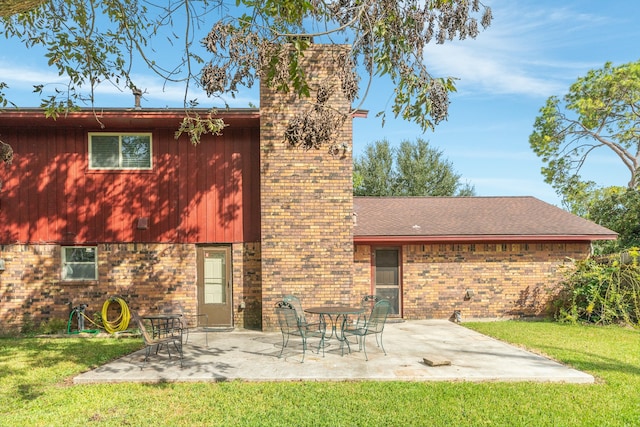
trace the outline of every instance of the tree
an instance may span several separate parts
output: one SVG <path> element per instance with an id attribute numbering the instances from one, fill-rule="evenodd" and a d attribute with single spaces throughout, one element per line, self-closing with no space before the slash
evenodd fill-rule
<path id="1" fill-rule="evenodd" d="M 391 109 L 394 115 L 414 121 L 427 130 L 448 117 L 448 93 L 455 90 L 453 79 L 432 76 L 424 64 L 424 47 L 427 43 L 476 37 L 480 27 L 489 27 L 492 17 L 491 9 L 477 0 L 394 1 L 364 0 L 238 0 L 232 3 L 221 0 L 171 0 L 157 3 L 140 0 L 7 0 L 0 8 L 3 35 L 8 38 L 17 38 L 27 47 L 40 46 L 46 48 L 49 65 L 69 79 L 65 86 L 52 87 L 43 82 L 34 89 L 42 95 L 42 106 L 50 116 L 55 117 L 82 104 L 95 105 L 95 87 L 101 84 L 112 84 L 121 89 L 144 94 L 134 76 L 136 67 L 148 68 L 168 81 L 184 83 L 186 116 L 179 133 L 188 132 L 196 144 L 203 132 L 216 133 L 224 125 L 209 118 L 188 113 L 199 102 L 187 99 L 190 85 L 200 85 L 211 98 L 227 92 L 234 95 L 243 87 L 251 87 L 257 78 L 284 91 L 291 90 L 318 106 L 329 93 L 312 94 L 299 63 L 313 38 L 349 45 L 348 51 L 336 60 L 342 66 L 340 90 L 352 104 L 357 99 L 364 100 L 373 76 L 388 76 L 395 85 L 395 95 Z M 162 40 L 175 51 L 174 63 L 162 63 L 159 53 Z M 14 105 L 7 95 L 5 83 L 0 82 L 0 106 Z M 361 92 L 357 69 L 370 78 L 365 90 Z M 340 112 L 345 119 L 359 107 Z M 317 115 L 315 121 L 323 121 L 323 115 Z M 293 129 L 288 135 L 300 134 Z"/>
<path id="2" fill-rule="evenodd" d="M 596 190 L 591 194 L 587 210 L 586 218 L 617 232 L 619 236 L 617 241 L 597 242 L 597 252 L 606 254 L 617 252 L 634 247 L 640 247 L 640 192 L 634 189 L 618 186 Z"/>
<path id="3" fill-rule="evenodd" d="M 354 158 L 354 194 L 360 196 L 364 195 L 371 196 L 385 196 L 393 194 L 396 177 L 396 173 L 393 167 L 393 151 L 388 141 L 384 140 L 366 146 L 364 156 Z"/>
<path id="4" fill-rule="evenodd" d="M 396 154 L 397 172 L 397 179 L 394 192 L 399 195 L 412 196 L 422 196 L 426 195 L 435 196 L 470 196 L 474 194 L 474 190 L 472 186 L 460 183 L 460 175 L 455 173 L 451 162 L 443 158 L 443 152 L 429 146 L 427 141 L 419 139 L 414 143 L 403 141 L 400 145 Z"/>
<path id="5" fill-rule="evenodd" d="M 387 140 L 378 141 L 367 146 L 363 155 L 354 160 L 354 194 L 359 196 L 472 196 L 476 193 L 472 185 L 460 183 L 460 174 L 455 173 L 452 163 L 444 158 L 442 152 L 429 146 L 427 141 L 419 139 L 414 143 L 404 140 L 397 149 L 392 148 Z"/>
<path id="6" fill-rule="evenodd" d="M 598 150 L 611 150 L 620 160 L 620 166 L 629 170 L 629 180 L 627 187 L 633 189 L 637 188 L 639 183 L 640 137 L 640 62 L 633 62 L 616 67 L 607 62 L 602 69 L 592 70 L 575 82 L 561 101 L 558 97 L 553 96 L 549 98 L 534 123 L 534 130 L 529 139 L 530 146 L 546 165 L 541 169 L 547 183 L 551 184 L 558 194 L 563 197 L 564 204 L 574 213 L 585 215 L 591 192 L 596 190 L 595 182 L 581 180 L 580 170 L 590 155 Z"/>

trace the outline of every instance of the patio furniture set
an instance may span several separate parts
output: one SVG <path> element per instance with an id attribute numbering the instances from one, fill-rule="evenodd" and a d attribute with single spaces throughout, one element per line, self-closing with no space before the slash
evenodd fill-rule
<path id="1" fill-rule="evenodd" d="M 171 360 L 171 347 L 178 352 L 182 368 L 183 354 L 183 345 L 187 343 L 189 335 L 190 327 L 187 317 L 180 313 L 160 314 L 155 314 L 140 316 L 135 312 L 132 312 L 132 317 L 141 334 L 145 344 L 145 357 L 144 361 L 145 365 L 152 350 L 157 354 L 160 348 L 165 345 Z M 205 317 L 205 324 L 208 324 L 208 316 L 205 314 L 198 314 L 194 317 Z M 205 330 L 205 343 L 208 348 L 208 331 Z"/>
<path id="2" fill-rule="evenodd" d="M 322 349 L 323 358 L 329 340 L 334 339 L 339 342 L 342 356 L 346 344 L 348 352 L 351 353 L 350 337 L 355 337 L 360 350 L 364 352 L 365 358 L 368 362 L 366 347 L 366 336 L 375 335 L 377 345 L 386 353 L 382 341 L 382 334 L 390 309 L 390 301 L 370 295 L 363 297 L 360 305 L 355 307 L 338 305 L 318 306 L 304 309 L 298 297 L 292 295 L 288 295 L 276 304 L 276 311 L 282 336 L 282 347 L 278 357 L 281 357 L 292 336 L 302 339 L 302 362 L 304 362 L 308 338 L 318 338 L 317 353 Z M 183 314 L 156 314 L 141 316 L 132 311 L 132 318 L 140 331 L 145 344 L 144 366 L 153 350 L 156 355 L 160 349 L 165 346 L 171 360 L 173 350 L 178 352 L 181 368 L 183 360 L 183 345 L 188 341 L 189 327 Z M 317 321 L 311 322 L 307 320 L 306 314 L 317 316 Z M 357 316 L 353 321 L 349 316 Z"/>
<path id="3" fill-rule="evenodd" d="M 346 344 L 349 353 L 351 353 L 350 337 L 355 337 L 360 350 L 364 352 L 365 358 L 368 362 L 366 347 L 366 336 L 375 335 L 376 342 L 386 356 L 386 351 L 382 343 L 382 333 L 391 308 L 389 301 L 370 295 L 363 297 L 360 306 L 354 307 L 338 305 L 311 307 L 304 310 L 298 296 L 288 295 L 277 303 L 275 308 L 282 335 L 282 347 L 279 357 L 281 357 L 292 336 L 299 337 L 302 341 L 302 362 L 304 362 L 308 338 L 319 338 L 317 350 L 319 355 L 321 348 L 324 358 L 327 341 L 333 338 L 337 340 L 340 345 L 341 355 L 344 355 L 344 345 Z M 318 322 L 309 322 L 305 314 L 318 315 Z M 349 316 L 358 316 L 351 322 Z"/>

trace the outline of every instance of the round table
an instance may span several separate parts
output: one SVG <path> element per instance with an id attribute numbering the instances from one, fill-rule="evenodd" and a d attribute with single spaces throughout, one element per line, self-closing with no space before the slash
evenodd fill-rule
<path id="1" fill-rule="evenodd" d="M 349 306 L 336 305 L 334 306 L 323 306 L 311 307 L 304 310 L 306 313 L 319 315 L 322 322 L 326 322 L 325 317 L 328 317 L 331 323 L 331 334 L 325 339 L 329 339 L 334 336 L 342 343 L 345 339 L 343 332 L 345 326 L 349 315 L 362 314 L 366 309 L 360 306 L 355 307 Z M 337 332 L 337 324 L 341 317 L 342 318 L 339 336 Z"/>

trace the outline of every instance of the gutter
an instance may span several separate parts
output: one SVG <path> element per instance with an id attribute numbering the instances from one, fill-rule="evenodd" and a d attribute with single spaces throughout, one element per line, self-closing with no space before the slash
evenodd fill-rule
<path id="1" fill-rule="evenodd" d="M 371 243 L 432 243 L 455 242 L 484 242 L 486 243 L 499 242 L 590 242 L 600 240 L 616 240 L 618 235 L 612 234 L 603 234 L 601 235 L 457 235 L 435 236 L 354 236 L 354 243 L 362 244 Z"/>

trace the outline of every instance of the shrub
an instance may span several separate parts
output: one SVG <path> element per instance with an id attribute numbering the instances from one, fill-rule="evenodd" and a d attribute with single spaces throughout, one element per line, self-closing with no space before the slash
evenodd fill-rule
<path id="1" fill-rule="evenodd" d="M 26 335 L 35 333 L 36 327 L 35 323 L 30 313 L 28 312 L 24 312 L 23 316 L 22 325 L 20 331 L 21 334 L 25 334 Z"/>
<path id="2" fill-rule="evenodd" d="M 567 273 L 566 279 L 562 283 L 562 289 L 554 302 L 556 320 L 574 322 L 581 321 L 602 324 L 627 324 L 640 326 L 640 267 L 638 260 L 640 253 L 636 247 L 626 252 L 599 258 L 590 258 L 574 262 L 575 268 Z"/>
<path id="3" fill-rule="evenodd" d="M 39 333 L 44 334 L 59 334 L 67 332 L 67 321 L 62 319 L 51 319 L 47 321 L 42 323 L 38 329 Z"/>

